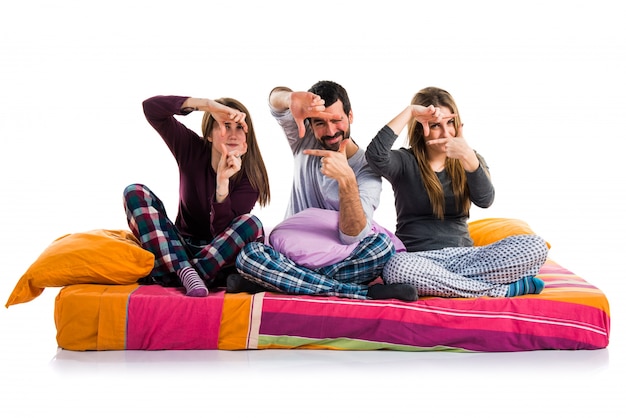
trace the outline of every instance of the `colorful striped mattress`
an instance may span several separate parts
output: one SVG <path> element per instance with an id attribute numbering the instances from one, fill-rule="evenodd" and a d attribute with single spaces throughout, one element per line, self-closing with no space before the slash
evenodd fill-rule
<path id="1" fill-rule="evenodd" d="M 547 284 L 542 294 L 508 298 L 423 298 L 415 302 L 360 300 L 325 297 L 297 296 L 273 293 L 245 294 L 227 294 L 222 290 L 214 291 L 206 298 L 185 297 L 181 289 L 157 286 L 77 284 L 61 288 L 55 303 L 55 318 L 58 346 L 68 350 L 197 350 L 300 349 L 436 351 L 481 352 L 505 352 L 539 350 L 593 350 L 607 347 L 610 333 L 609 302 L 601 290 L 549 259 L 538 274 Z"/>

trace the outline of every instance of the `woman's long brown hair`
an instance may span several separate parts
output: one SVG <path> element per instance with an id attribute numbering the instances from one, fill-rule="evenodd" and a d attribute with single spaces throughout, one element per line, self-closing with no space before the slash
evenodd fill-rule
<path id="1" fill-rule="evenodd" d="M 267 206 L 270 201 L 270 192 L 269 179 L 264 161 L 259 148 L 250 114 L 246 107 L 240 102 L 231 98 L 222 98 L 215 101 L 229 107 L 234 108 L 246 114 L 246 122 L 248 130 L 246 137 L 247 145 L 247 152 L 242 158 L 242 169 L 233 177 L 236 182 L 240 177 L 242 172 L 245 172 L 253 188 L 259 192 L 258 202 L 260 206 Z M 205 112 L 202 121 L 202 132 L 205 139 L 209 137 L 214 125 L 216 121 L 209 112 Z"/>
<path id="2" fill-rule="evenodd" d="M 425 137 L 422 124 L 413 119 L 408 128 L 408 138 L 409 146 L 416 157 L 422 178 L 435 216 L 444 220 L 445 200 L 442 186 L 436 174 L 430 165 L 427 158 Z M 456 132 L 461 125 L 461 121 L 456 103 L 450 94 L 445 90 L 435 87 L 427 87 L 416 93 L 410 103 L 424 106 L 447 107 L 456 116 L 454 120 Z M 471 205 L 465 172 L 459 160 L 446 157 L 445 169 L 450 177 L 453 191 L 457 205 L 464 213 L 468 214 Z"/>

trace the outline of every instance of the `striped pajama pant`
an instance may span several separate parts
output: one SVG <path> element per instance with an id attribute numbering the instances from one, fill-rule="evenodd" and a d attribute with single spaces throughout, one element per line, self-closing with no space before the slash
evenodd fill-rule
<path id="1" fill-rule="evenodd" d="M 388 235 L 377 233 L 365 237 L 347 258 L 337 263 L 317 269 L 310 269 L 299 265 L 272 247 L 259 242 L 253 242 L 246 245 L 236 258 L 236 268 L 244 277 L 269 289 L 289 294 L 296 294 L 333 296 L 356 299 L 367 299 L 368 284 L 380 276 L 385 264 L 396 251 Z"/>
<path id="2" fill-rule="evenodd" d="M 173 222 L 167 217 L 165 208 L 161 200 L 146 186 L 139 184 L 133 184 L 124 189 L 124 204 L 129 227 L 141 243 L 142 247 L 155 255 L 155 263 L 151 275 L 152 281 L 167 286 L 183 286 L 175 272 L 185 267 L 193 267 L 208 286 L 219 270 L 226 266 L 233 265 L 240 250 L 248 243 L 264 239 L 262 223 L 253 215 L 247 214 L 236 217 L 228 227 L 211 241 L 193 239 L 182 236 Z"/>
<path id="3" fill-rule="evenodd" d="M 396 253 L 385 266 L 382 275 L 385 283 L 407 283 L 416 287 L 419 296 L 460 297 L 479 297 L 483 296 L 502 297 L 506 295 L 509 285 L 523 278 L 535 276 L 547 259 L 548 249 L 545 241 L 537 235 L 515 235 L 485 246 L 467 247 L 453 247 L 427 251 Z"/>

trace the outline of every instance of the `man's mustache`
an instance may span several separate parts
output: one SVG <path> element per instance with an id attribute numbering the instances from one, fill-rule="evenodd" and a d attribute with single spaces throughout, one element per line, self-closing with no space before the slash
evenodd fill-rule
<path id="1" fill-rule="evenodd" d="M 342 131 L 338 131 L 335 135 L 331 136 L 323 136 L 321 137 L 322 141 L 326 141 L 334 139 L 339 137 L 343 137 L 344 136 L 344 132 Z"/>

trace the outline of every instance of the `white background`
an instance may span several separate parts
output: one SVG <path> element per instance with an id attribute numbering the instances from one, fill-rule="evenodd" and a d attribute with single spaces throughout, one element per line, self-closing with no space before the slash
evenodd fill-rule
<path id="1" fill-rule="evenodd" d="M 0 414 L 8 417 L 56 412 L 69 416 L 156 411 L 176 413 L 192 408 L 204 414 L 232 411 L 281 415 L 393 415 L 429 413 L 499 416 L 508 412 L 566 416 L 616 416 L 612 405 L 624 392 L 624 235 L 623 208 L 626 33 L 618 1 L 482 1 L 414 2 L 388 0 L 380 3 L 328 1 L 150 2 L 26 1 L 2 3 L 0 16 L 0 296 L 4 302 L 23 273 L 51 241 L 64 234 L 102 228 L 127 229 L 120 193 L 131 182 L 147 183 L 165 202 L 171 217 L 176 214 L 177 168 L 168 150 L 143 117 L 141 101 L 156 94 L 172 94 L 216 98 L 229 95 L 242 101 L 250 110 L 270 176 L 272 200 L 269 208 L 254 211 L 268 227 L 282 219 L 290 186 L 292 162 L 284 137 L 267 109 L 267 94 L 277 84 L 303 91 L 322 78 L 337 81 L 349 91 L 354 113 L 352 136 L 362 148 L 422 87 L 433 85 L 449 90 L 458 103 L 469 143 L 487 159 L 496 188 L 496 203 L 487 210 L 472 209 L 472 219 L 497 216 L 523 219 L 552 244 L 550 257 L 606 292 L 611 304 L 612 324 L 610 348 L 594 352 L 543 352 L 506 354 L 277 352 L 156 352 L 57 353 L 53 312 L 56 289 L 48 289 L 36 300 L 0 312 Z M 385 184 L 383 203 L 374 217 L 393 230 L 395 213 L 390 188 Z M 201 116 L 193 114 L 183 121 L 199 132 Z"/>

